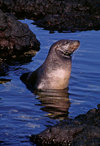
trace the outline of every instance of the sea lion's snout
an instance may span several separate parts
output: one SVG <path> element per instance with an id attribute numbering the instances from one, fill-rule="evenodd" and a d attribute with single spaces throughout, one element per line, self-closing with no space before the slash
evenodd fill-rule
<path id="1" fill-rule="evenodd" d="M 80 41 L 78 40 L 62 40 L 58 41 L 58 42 L 56 46 L 56 50 L 57 54 L 61 54 L 63 57 L 69 57 L 77 48 L 78 50 L 78 48 L 80 45 Z M 55 44 L 56 44 L 56 43 L 55 42 Z"/>
<path id="2" fill-rule="evenodd" d="M 72 53 L 77 49 L 78 49 L 78 48 L 80 45 L 80 41 L 78 40 L 71 40 L 70 44 L 71 46 L 71 48 L 69 48 L 69 52 L 71 49 Z"/>

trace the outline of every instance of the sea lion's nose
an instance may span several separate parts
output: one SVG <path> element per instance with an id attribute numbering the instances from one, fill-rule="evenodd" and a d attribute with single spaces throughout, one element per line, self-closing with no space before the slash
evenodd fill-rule
<path id="1" fill-rule="evenodd" d="M 80 45 L 80 41 L 78 40 L 73 40 L 73 43 L 75 43 L 79 45 Z"/>
<path id="2" fill-rule="evenodd" d="M 74 40 L 73 43 L 75 51 L 80 45 L 80 41 L 78 40 Z"/>

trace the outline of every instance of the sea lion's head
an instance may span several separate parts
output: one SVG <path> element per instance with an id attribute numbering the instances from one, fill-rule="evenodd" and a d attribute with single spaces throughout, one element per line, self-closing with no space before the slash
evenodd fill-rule
<path id="1" fill-rule="evenodd" d="M 59 41 L 58 41 L 52 45 L 50 50 L 53 51 L 54 51 L 59 55 L 64 56 L 62 57 L 67 58 L 79 47 L 80 43 L 78 40 L 61 40 Z"/>

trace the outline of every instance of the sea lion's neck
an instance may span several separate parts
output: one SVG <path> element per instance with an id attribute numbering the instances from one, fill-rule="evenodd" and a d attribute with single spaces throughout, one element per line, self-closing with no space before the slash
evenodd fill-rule
<path id="1" fill-rule="evenodd" d="M 57 52 L 51 52 L 53 53 L 49 53 L 45 61 L 42 66 L 47 70 L 53 70 L 51 71 L 62 68 L 63 69 L 67 69 L 71 71 L 72 58 L 70 55 L 67 59 L 67 56 L 66 58 L 62 56 L 59 56 L 55 53 Z"/>
<path id="2" fill-rule="evenodd" d="M 70 59 L 66 59 L 66 61 L 61 59 L 60 57 L 60 59 L 56 57 L 54 58 L 50 56 L 51 59 L 49 59 L 49 55 L 46 60 L 43 64 L 39 70 L 41 81 L 42 82 L 38 84 L 38 88 L 41 89 L 41 88 L 54 89 L 63 89 L 67 87 L 68 85 L 71 72 L 71 57 Z M 40 72 L 42 72 L 42 76 L 41 74 Z"/>

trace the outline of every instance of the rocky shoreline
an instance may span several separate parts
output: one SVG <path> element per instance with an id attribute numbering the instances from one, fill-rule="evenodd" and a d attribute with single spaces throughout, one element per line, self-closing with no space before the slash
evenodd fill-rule
<path id="1" fill-rule="evenodd" d="M 92 30 L 92 29 L 99 30 L 100 28 L 100 1 L 96 0 L 95 1 L 89 0 L 77 0 L 73 1 L 67 0 L 29 0 L 15 0 L 17 1 L 11 0 L 6 1 L 4 0 L 0 0 L 0 8 L 6 12 L 10 12 L 15 14 L 19 20 L 20 17 L 33 19 L 38 26 L 42 27 L 51 31 L 55 30 L 62 31 L 73 31 Z"/>
<path id="2" fill-rule="evenodd" d="M 46 130 L 37 135 L 35 135 L 31 136 L 30 140 L 38 146 L 38 145 L 45 146 L 49 145 L 66 146 L 99 146 L 100 144 L 100 106 L 99 104 L 97 110 L 96 108 L 88 111 L 86 114 L 78 115 L 80 116 L 75 117 L 75 119 L 70 119 L 62 122 L 56 125 L 46 129 Z"/>
<path id="3" fill-rule="evenodd" d="M 8 73 L 9 64 L 13 64 L 17 62 L 17 64 L 20 63 L 25 63 L 30 62 L 32 58 L 36 53 L 36 51 L 39 51 L 40 47 L 40 43 L 37 39 L 35 34 L 30 30 L 27 24 L 22 23 L 16 19 L 16 17 L 12 14 L 8 13 L 4 13 L 1 9 L 0 12 L 0 76 L 6 75 L 7 71 Z"/>
<path id="4" fill-rule="evenodd" d="M 9 65 L 13 64 L 14 66 L 17 63 L 21 64 L 21 63 L 23 64 L 31 61 L 32 57 L 35 56 L 36 52 L 39 51 L 40 47 L 40 43 L 37 39 L 35 34 L 30 30 L 27 24 L 22 23 L 16 19 L 16 17 L 12 14 L 8 13 L 4 13 L 1 9 L 0 11 L 0 76 L 5 76 L 7 73 L 9 69 Z"/>
<path id="5" fill-rule="evenodd" d="M 38 40 L 36 38 L 35 34 L 33 34 L 33 32 L 29 29 L 28 25 L 20 22 L 15 18 L 16 17 L 8 13 L 4 13 L 1 9 L 0 12 L 0 58 L 3 58 L 4 59 L 8 57 L 9 58 L 15 58 L 17 54 L 19 57 L 19 53 L 20 55 L 24 52 L 34 49 L 35 50 L 39 50 L 40 44 Z"/>

